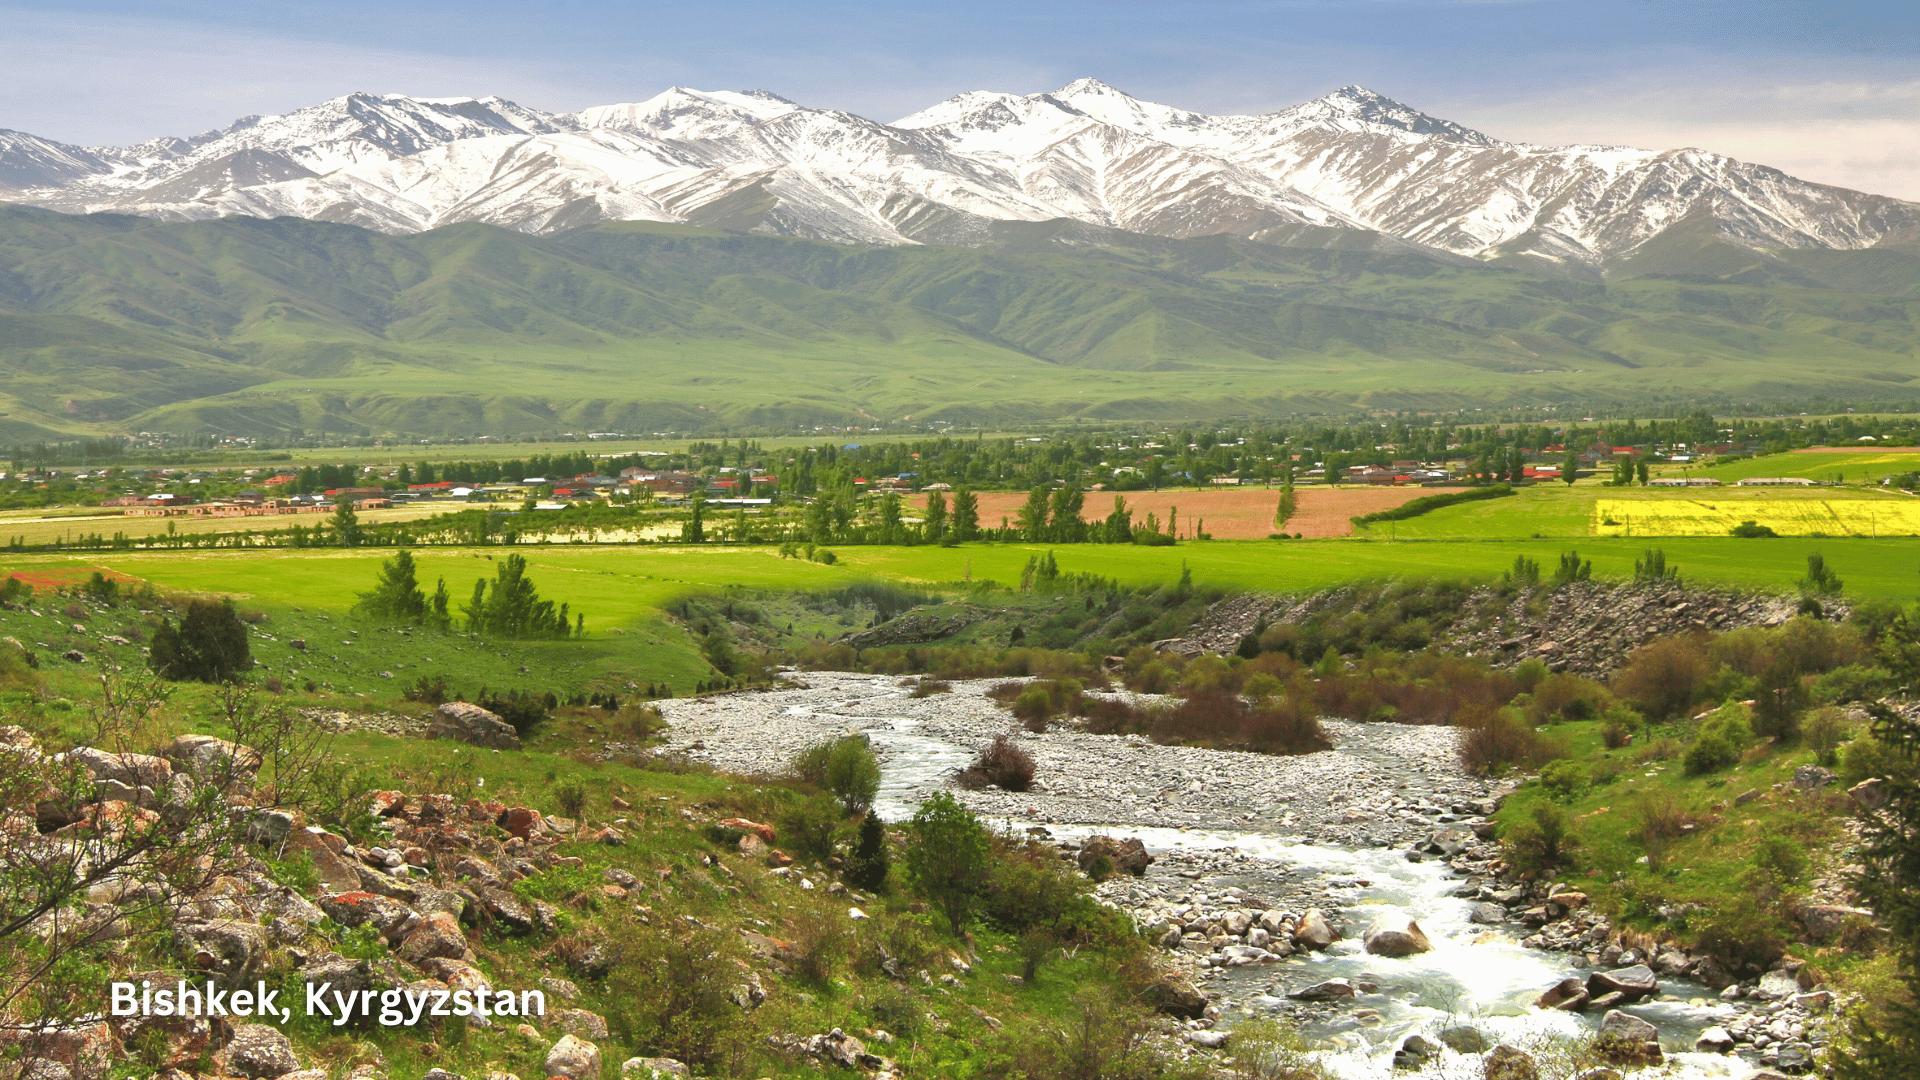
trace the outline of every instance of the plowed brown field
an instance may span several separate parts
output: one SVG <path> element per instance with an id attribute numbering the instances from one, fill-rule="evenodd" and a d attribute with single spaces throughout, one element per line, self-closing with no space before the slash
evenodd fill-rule
<path id="1" fill-rule="evenodd" d="M 1123 493 L 1137 526 L 1149 511 L 1159 517 L 1163 531 L 1170 512 L 1177 507 L 1179 536 L 1188 538 L 1203 521 L 1205 530 L 1217 539 L 1259 539 L 1277 531 L 1272 519 L 1278 504 L 1279 489 L 1258 487 Z M 1352 533 L 1350 518 L 1395 507 L 1437 490 L 1409 487 L 1296 487 L 1297 511 L 1284 530 L 1314 538 L 1345 536 Z M 979 492 L 981 526 L 998 528 L 1003 517 L 1011 524 L 1027 497 L 1019 493 Z M 1113 493 L 1089 492 L 1082 513 L 1088 521 L 1103 520 L 1113 508 Z"/>

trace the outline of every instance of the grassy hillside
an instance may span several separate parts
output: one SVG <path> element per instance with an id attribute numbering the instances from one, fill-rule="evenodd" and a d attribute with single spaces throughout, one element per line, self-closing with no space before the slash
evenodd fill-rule
<path id="1" fill-rule="evenodd" d="M 967 425 L 1087 418 L 1181 418 L 1374 408 L 1652 400 L 1912 397 L 1914 313 L 1897 251 L 1765 257 L 1765 276 L 1711 251 L 1675 254 L 1611 284 L 1555 279 L 1379 242 L 1329 246 L 1316 237 L 1158 239 L 1111 233 L 1098 246 L 1022 229 L 990 248 L 866 248 L 644 223 L 612 223 L 543 239 L 470 223 L 403 238 L 297 219 L 165 223 L 106 215 L 76 217 L 11 206 L 0 214 L 0 436 L 129 429 L 507 435 L 582 429 L 637 431 L 940 419 Z"/>

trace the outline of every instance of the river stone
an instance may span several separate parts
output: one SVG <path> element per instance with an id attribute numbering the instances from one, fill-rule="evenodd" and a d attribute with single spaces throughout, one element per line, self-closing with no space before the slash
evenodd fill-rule
<path id="1" fill-rule="evenodd" d="M 1736 1044 L 1734 1038 L 1724 1027 L 1714 1026 L 1703 1031 L 1697 1039 L 1694 1047 L 1695 1051 L 1725 1054 L 1731 1052 Z"/>
<path id="2" fill-rule="evenodd" d="M 1130 837 L 1122 841 L 1106 835 L 1095 835 L 1087 838 L 1076 857 L 1080 869 L 1090 872 L 1102 856 L 1111 861 L 1115 873 L 1126 873 L 1137 877 L 1143 876 L 1147 868 L 1155 861 L 1138 838 Z"/>
<path id="3" fill-rule="evenodd" d="M 1658 988 L 1656 976 L 1650 968 L 1642 964 L 1638 964 L 1605 972 L 1596 972 L 1590 975 L 1587 984 L 1590 995 L 1595 997 L 1614 992 L 1621 992 L 1629 1001 L 1635 1001 L 1655 993 Z"/>
<path id="4" fill-rule="evenodd" d="M 1506 909 L 1500 905 L 1487 900 L 1474 905 L 1470 916 L 1472 923 L 1486 925 L 1496 925 L 1506 921 Z"/>
<path id="5" fill-rule="evenodd" d="M 1537 1008 L 1565 1011 L 1578 1011 L 1586 1005 L 1589 999 L 1589 994 L 1581 980 L 1570 977 L 1551 988 L 1534 1001 L 1533 1005 Z"/>
<path id="6" fill-rule="evenodd" d="M 1188 1019 L 1197 1019 L 1204 1015 L 1209 999 L 1189 981 L 1182 977 L 1170 976 L 1158 981 L 1148 987 L 1145 993 L 1146 1003 L 1159 1012 Z"/>
<path id="7" fill-rule="evenodd" d="M 1485 1080 L 1541 1080 L 1538 1068 L 1532 1057 L 1520 1050 L 1504 1043 L 1495 1047 L 1482 1061 Z"/>
<path id="8" fill-rule="evenodd" d="M 1477 1054 L 1486 1052 L 1488 1045 L 1486 1037 L 1477 1029 L 1465 1026 L 1456 1026 L 1442 1030 L 1437 1037 L 1442 1044 L 1460 1054 Z"/>
<path id="9" fill-rule="evenodd" d="M 1396 1069 L 1412 1071 L 1419 1069 L 1440 1050 L 1440 1046 L 1416 1034 L 1408 1036 L 1394 1054 L 1393 1064 Z"/>
<path id="10" fill-rule="evenodd" d="M 1613 1009 L 1621 1005 L 1631 1003 L 1628 995 L 1620 991 L 1615 991 L 1595 997 L 1591 996 L 1581 1007 L 1581 1011 L 1604 1011 Z"/>
<path id="11" fill-rule="evenodd" d="M 1376 925 L 1363 934 L 1364 949 L 1371 954 L 1392 957 L 1402 957 L 1430 951 L 1433 946 L 1416 921 L 1409 919 L 1397 919 L 1392 922 Z"/>
<path id="12" fill-rule="evenodd" d="M 1744 1075 L 1740 1080 L 1793 1080 L 1784 1074 L 1771 1069 L 1762 1068 Z"/>
<path id="13" fill-rule="evenodd" d="M 1215 1049 L 1225 1046 L 1228 1040 L 1228 1033 L 1224 1031 L 1210 1030 L 1189 1032 L 1187 1037 L 1189 1042 L 1204 1048 Z"/>
<path id="14" fill-rule="evenodd" d="M 1748 994 L 1750 998 L 1767 1001 L 1779 1000 L 1797 995 L 1801 990 L 1797 977 L 1784 971 L 1773 971 L 1762 976 L 1756 988 Z"/>
<path id="15" fill-rule="evenodd" d="M 1663 1059 L 1656 1027 L 1641 1018 L 1616 1010 L 1605 1013 L 1595 1043 L 1596 1051 L 1605 1059 L 1619 1065 L 1651 1065 L 1660 1063 Z"/>
<path id="16" fill-rule="evenodd" d="M 1428 843 L 1437 853 L 1447 858 L 1451 858 L 1459 854 L 1475 836 L 1469 829 L 1453 827 L 1439 830 L 1431 834 Z"/>
<path id="17" fill-rule="evenodd" d="M 1314 1002 L 1325 1002 L 1350 999 L 1355 996 L 1355 988 L 1352 982 L 1344 978 L 1335 978 L 1291 992 L 1286 996 L 1295 1000 Z"/>
<path id="18" fill-rule="evenodd" d="M 1716 991 L 1725 990 L 1736 982 L 1732 975 L 1720 961 L 1713 957 L 1707 956 L 1698 959 L 1694 965 L 1692 975 L 1694 980 Z"/>
<path id="19" fill-rule="evenodd" d="M 1331 925 L 1319 909 L 1311 909 L 1302 916 L 1292 935 L 1293 942 L 1296 946 L 1309 950 L 1324 950 L 1340 939 L 1340 934 Z"/>
<path id="20" fill-rule="evenodd" d="M 1604 1067 L 1595 1067 L 1583 1071 L 1574 1075 L 1572 1080 L 1623 1080 L 1622 1074 L 1612 1068 Z"/>
<path id="21" fill-rule="evenodd" d="M 1221 921 L 1227 934 L 1237 937 L 1244 936 L 1252 926 L 1253 916 L 1245 910 L 1234 910 L 1225 914 Z"/>

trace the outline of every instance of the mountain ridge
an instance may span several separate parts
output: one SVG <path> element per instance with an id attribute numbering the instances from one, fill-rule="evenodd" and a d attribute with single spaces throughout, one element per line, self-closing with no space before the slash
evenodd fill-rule
<path id="1" fill-rule="evenodd" d="M 214 431 L 284 436 L 295 430 L 420 436 L 735 430 L 939 421 L 956 425 L 1175 419 L 1669 401 L 1893 400 L 1919 394 L 1920 252 L 1905 248 L 1752 252 L 1698 231 L 1643 248 L 1634 275 L 1608 283 L 1545 275 L 1438 251 L 1382 234 L 1329 226 L 1277 225 L 1261 240 L 1229 236 L 1155 237 L 1069 221 L 995 223 L 979 244 L 863 246 L 646 221 L 600 222 L 543 236 L 473 221 L 406 236 L 295 218 L 180 222 L 0 206 L 0 439 L 116 431 Z"/>
<path id="2" fill-rule="evenodd" d="M 1267 115 L 1207 115 L 1136 98 L 1089 77 L 1048 92 L 1023 95 L 971 90 L 885 125 L 841 110 L 811 109 L 769 91 L 704 91 L 675 86 L 649 99 L 552 114 L 499 98 L 350 94 L 285 114 L 245 117 L 222 129 L 123 147 L 80 147 L 0 130 L 0 199 L 72 213 L 119 212 L 170 220 L 289 216 L 347 222 L 401 235 L 477 220 L 543 236 L 598 222 L 649 219 L 871 245 L 989 243 L 999 223 L 1065 220 L 1157 236 L 1252 235 L 1301 224 L 1376 232 L 1473 259 L 1539 264 L 1602 277 L 1671 228 L 1707 223 L 1738 247 L 1857 250 L 1920 230 L 1920 204 L 1797 180 L 1779 171 L 1691 148 L 1663 151 L 1592 145 L 1549 147 L 1502 141 L 1355 85 Z"/>

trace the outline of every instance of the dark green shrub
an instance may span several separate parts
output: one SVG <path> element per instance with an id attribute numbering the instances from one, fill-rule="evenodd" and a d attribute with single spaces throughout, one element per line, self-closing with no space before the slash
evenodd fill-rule
<path id="1" fill-rule="evenodd" d="M 849 884 L 869 892 L 884 891 L 891 864 L 884 823 L 876 812 L 869 810 L 862 821 L 855 844 L 846 859 L 844 877 Z"/>
<path id="2" fill-rule="evenodd" d="M 1526 816 L 1508 830 L 1502 841 L 1515 865 L 1525 869 L 1546 871 L 1560 866 L 1567 850 L 1576 845 L 1569 817 L 1563 808 L 1549 800 L 1539 800 L 1529 808 Z"/>
<path id="3" fill-rule="evenodd" d="M 1552 798 L 1562 801 L 1570 801 L 1589 786 L 1590 774 L 1586 763 L 1570 760 L 1551 761 L 1540 768 L 1539 782 Z"/>
<path id="4" fill-rule="evenodd" d="M 512 726 L 521 736 L 526 736 L 539 724 L 549 719 L 553 708 L 557 705 L 557 697 L 550 692 L 544 693 L 516 690 L 497 695 L 483 687 L 475 703 L 493 713 Z"/>
<path id="5" fill-rule="evenodd" d="M 680 935 L 630 923 L 614 944 L 620 959 L 606 979 L 606 1019 L 621 1045 L 641 1054 L 669 1056 L 697 1067 L 710 1065 L 725 1057 L 743 1031 L 745 1014 L 729 997 L 738 973 L 733 961 L 733 936 L 703 929 Z"/>
<path id="6" fill-rule="evenodd" d="M 1852 727 L 1841 710 L 1830 706 L 1812 711 L 1805 719 L 1802 725 L 1802 735 L 1805 746 L 1814 752 L 1818 763 L 1830 768 L 1839 764 L 1839 749 L 1852 736 Z"/>
<path id="7" fill-rule="evenodd" d="M 842 817 L 839 807 L 834 801 L 823 796 L 812 796 L 793 802 L 776 819 L 777 834 L 783 847 L 793 853 L 824 862 L 835 853 L 835 839 Z"/>
<path id="8" fill-rule="evenodd" d="M 1703 720 L 1695 737 L 1683 755 L 1683 764 L 1688 775 L 1702 775 L 1733 766 L 1754 738 L 1747 717 L 1747 707 L 1736 703 L 1724 706 Z"/>
<path id="9" fill-rule="evenodd" d="M 949 795 L 941 791 L 921 804 L 910 826 L 911 837 L 906 856 L 907 870 L 916 887 L 947 919 L 956 936 L 971 918 L 990 866 L 990 835 L 974 816 Z"/>
<path id="10" fill-rule="evenodd" d="M 856 813 L 869 807 L 878 792 L 881 774 L 877 759 L 865 737 L 847 736 L 833 742 L 827 756 L 824 773 L 825 785 L 840 802 L 846 814 Z"/>
<path id="11" fill-rule="evenodd" d="M 229 601 L 195 600 L 190 602 L 178 625 L 164 618 L 154 634 L 148 664 L 162 678 L 174 681 L 227 682 L 234 680 L 252 667 L 248 633 Z"/>

